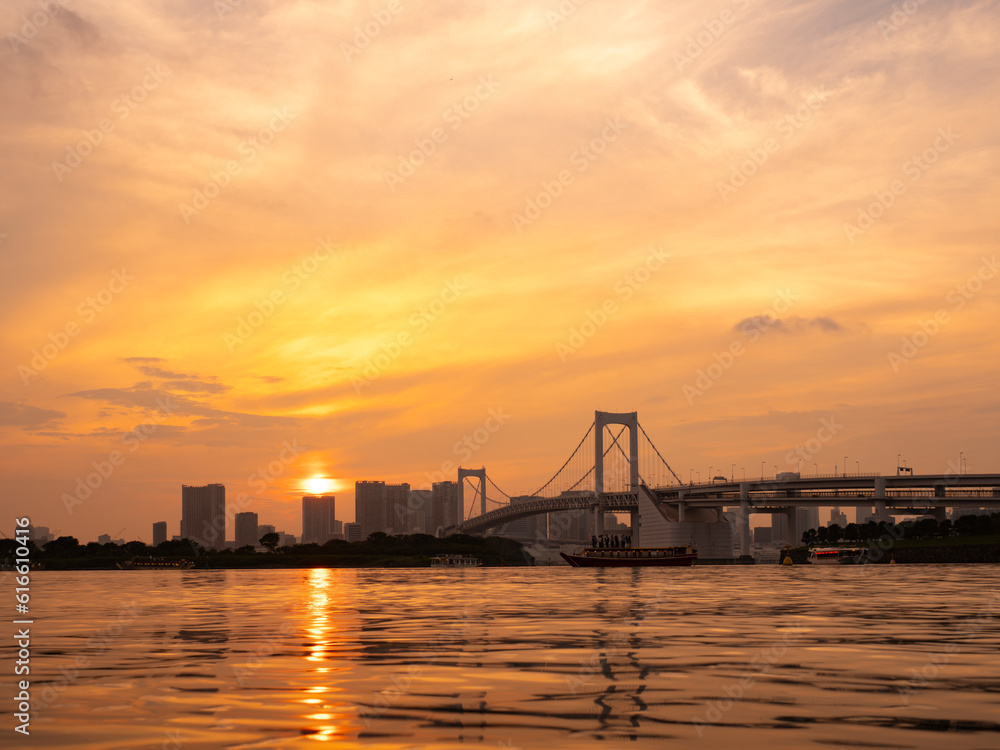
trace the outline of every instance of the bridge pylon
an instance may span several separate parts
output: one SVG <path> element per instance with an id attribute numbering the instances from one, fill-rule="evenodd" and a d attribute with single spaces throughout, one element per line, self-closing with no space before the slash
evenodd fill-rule
<path id="1" fill-rule="evenodd" d="M 481 511 L 480 515 L 485 515 L 487 511 L 486 506 L 486 472 L 485 467 L 478 469 L 466 469 L 458 467 L 458 496 L 461 512 L 463 519 L 465 514 L 464 481 L 466 477 L 479 478 L 479 494 L 481 502 Z"/>
<path id="2" fill-rule="evenodd" d="M 604 451 L 604 427 L 610 424 L 617 424 L 625 426 L 629 431 L 629 447 L 630 487 L 633 492 L 639 485 L 639 471 L 638 444 L 639 430 L 637 412 L 621 413 L 615 413 L 595 411 L 595 490 L 598 500 L 604 491 L 604 469 L 603 465 Z"/>

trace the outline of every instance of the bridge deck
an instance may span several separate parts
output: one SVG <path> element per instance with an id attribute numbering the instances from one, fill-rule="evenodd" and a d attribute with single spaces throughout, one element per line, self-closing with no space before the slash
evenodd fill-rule
<path id="1" fill-rule="evenodd" d="M 662 502 L 675 505 L 681 503 L 690 508 L 718 507 L 738 505 L 745 496 L 751 513 L 783 512 L 792 507 L 805 506 L 825 506 L 870 507 L 884 501 L 886 509 L 897 511 L 961 506 L 980 507 L 1000 507 L 1000 474 L 973 475 L 927 475 L 905 476 L 853 475 L 834 477 L 805 477 L 659 487 L 652 490 Z M 479 533 L 527 516 L 564 510 L 592 509 L 598 506 L 606 512 L 627 512 L 639 508 L 635 492 L 601 493 L 599 498 L 592 493 L 568 495 L 519 501 L 471 519 L 448 530 L 461 533 Z"/>

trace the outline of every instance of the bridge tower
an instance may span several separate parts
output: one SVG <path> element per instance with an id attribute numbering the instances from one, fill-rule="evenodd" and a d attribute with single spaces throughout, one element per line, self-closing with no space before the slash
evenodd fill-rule
<path id="1" fill-rule="evenodd" d="M 630 489 L 634 491 L 639 487 L 638 445 L 638 436 L 639 430 L 637 412 L 615 413 L 595 411 L 595 490 L 594 523 L 595 534 L 601 535 L 604 531 L 604 515 L 601 509 L 601 496 L 604 491 L 604 428 L 611 423 L 625 426 L 629 432 Z M 637 539 L 638 523 L 638 514 L 633 512 L 631 516 L 631 529 L 633 539 Z"/>
<path id="2" fill-rule="evenodd" d="M 479 478 L 479 494 L 481 502 L 481 515 L 485 515 L 487 511 L 486 506 L 486 472 L 485 467 L 478 469 L 466 469 L 458 467 L 458 494 L 459 504 L 463 518 L 465 514 L 464 479 L 467 477 Z"/>
<path id="3" fill-rule="evenodd" d="M 628 428 L 629 436 L 630 489 L 634 491 L 639 486 L 638 443 L 639 432 L 637 412 L 623 413 L 614 413 L 595 411 L 595 490 L 598 497 L 604 492 L 604 469 L 603 465 L 604 447 L 604 427 L 610 424 L 622 425 Z"/>

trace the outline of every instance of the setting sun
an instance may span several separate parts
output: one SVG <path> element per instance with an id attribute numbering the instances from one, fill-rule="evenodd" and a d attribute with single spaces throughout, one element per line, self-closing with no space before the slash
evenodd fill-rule
<path id="1" fill-rule="evenodd" d="M 335 482 L 328 478 L 315 476 L 305 480 L 303 484 L 307 492 L 311 494 L 320 495 L 332 492 L 335 488 Z"/>

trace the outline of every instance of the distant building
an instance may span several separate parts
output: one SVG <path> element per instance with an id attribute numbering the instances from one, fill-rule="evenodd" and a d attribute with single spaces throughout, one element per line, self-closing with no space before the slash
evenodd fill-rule
<path id="1" fill-rule="evenodd" d="M 409 507 L 410 485 L 406 483 L 391 485 L 386 485 L 386 525 L 385 532 L 393 534 L 408 534 L 409 520 Z"/>
<path id="2" fill-rule="evenodd" d="M 429 524 L 433 502 L 433 490 L 411 490 L 409 494 L 407 521 L 407 534 L 432 534 L 435 530 L 430 529 Z"/>
<path id="3" fill-rule="evenodd" d="M 101 545 L 111 543 L 111 538 L 109 534 L 102 534 L 98 536 L 97 541 Z"/>
<path id="4" fill-rule="evenodd" d="M 771 543 L 772 539 L 772 527 L 768 526 L 756 527 L 753 530 L 753 543 L 756 545 L 767 545 Z"/>
<path id="5" fill-rule="evenodd" d="M 429 530 L 427 528 L 427 533 L 437 535 L 438 529 L 461 524 L 464 511 L 459 504 L 458 483 L 450 481 L 433 483 Z"/>
<path id="6" fill-rule="evenodd" d="M 167 521 L 153 522 L 152 536 L 153 538 L 152 546 L 157 546 L 165 542 L 167 538 Z"/>
<path id="7" fill-rule="evenodd" d="M 792 542 L 789 538 L 788 517 L 782 513 L 773 513 L 771 517 L 772 539 L 772 543 L 781 543 Z"/>
<path id="8" fill-rule="evenodd" d="M 546 524 L 547 514 L 534 514 L 505 524 L 499 535 L 510 538 L 527 541 L 534 541 L 546 538 L 547 531 Z M 510 497 L 511 504 L 515 504 L 529 501 L 536 498 L 526 495 L 524 496 Z M 614 519 L 614 515 L 608 514 L 608 520 Z"/>
<path id="9" fill-rule="evenodd" d="M 333 538 L 335 519 L 335 496 L 331 495 L 323 496 L 302 496 L 302 544 L 316 543 L 321 545 Z"/>
<path id="10" fill-rule="evenodd" d="M 595 534 L 592 511 L 580 508 L 570 510 L 553 512 L 548 514 L 548 535 L 549 539 L 563 543 L 590 541 L 593 534 Z M 567 491 L 560 494 L 564 497 L 578 497 L 591 494 L 585 491 Z"/>
<path id="11" fill-rule="evenodd" d="M 263 525 L 258 525 L 257 530 L 257 535 L 258 543 L 260 538 L 269 533 L 276 533 L 276 526 L 268 524 Z"/>
<path id="12" fill-rule="evenodd" d="M 28 528 L 29 536 L 29 540 L 35 543 L 40 548 L 50 541 L 52 541 L 53 537 L 50 531 L 49 527 L 41 526 L 36 526 L 29 524 Z"/>
<path id="13" fill-rule="evenodd" d="M 355 492 L 355 522 L 361 525 L 363 538 L 367 538 L 371 533 L 386 531 L 386 519 L 387 495 L 385 481 L 357 481 Z"/>
<path id="14" fill-rule="evenodd" d="M 838 507 L 834 507 L 831 512 L 830 522 L 826 525 L 828 526 L 836 524 L 842 528 L 846 528 L 847 524 L 847 516 Z"/>
<path id="15" fill-rule="evenodd" d="M 181 536 L 189 539 L 207 549 L 223 549 L 226 538 L 225 488 L 223 484 L 210 484 L 205 486 L 192 486 L 182 485 L 182 509 Z"/>
<path id="16" fill-rule="evenodd" d="M 278 546 L 292 546 L 297 543 L 297 539 L 294 535 L 285 533 L 284 531 L 279 531 L 275 533 L 277 533 L 279 537 Z"/>
<path id="17" fill-rule="evenodd" d="M 343 523 L 337 520 L 333 520 L 333 539 L 344 539 L 343 530 Z"/>
<path id="18" fill-rule="evenodd" d="M 819 517 L 819 508 L 815 506 L 800 506 L 795 509 L 796 519 L 796 526 L 799 538 L 794 542 L 800 542 L 802 534 L 807 530 L 812 529 L 816 529 L 820 526 Z"/>
<path id="19" fill-rule="evenodd" d="M 987 516 L 998 511 L 994 508 L 980 508 L 956 507 L 948 511 L 946 517 L 950 518 L 953 522 L 964 516 Z"/>
<path id="20" fill-rule="evenodd" d="M 344 523 L 344 532 L 346 541 L 351 542 L 356 542 L 363 541 L 367 538 L 363 534 L 363 529 L 362 524 L 356 523 Z"/>
<path id="21" fill-rule="evenodd" d="M 251 512 L 244 512 L 235 514 L 235 549 L 239 549 L 246 546 L 254 547 L 258 546 L 260 537 L 257 533 L 258 527 L 258 514 Z"/>

